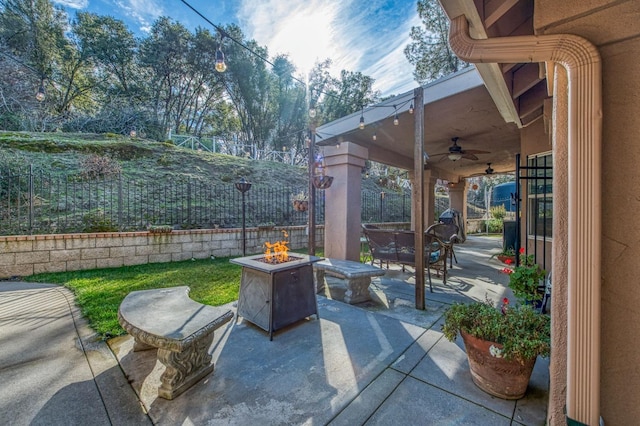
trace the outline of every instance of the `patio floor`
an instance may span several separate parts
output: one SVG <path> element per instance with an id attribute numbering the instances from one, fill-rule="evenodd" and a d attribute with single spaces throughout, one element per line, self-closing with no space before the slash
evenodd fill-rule
<path id="1" fill-rule="evenodd" d="M 404 272 L 398 267 L 391 267 L 384 276 L 371 281 L 373 301 L 351 306 L 340 301 L 344 293 L 340 279 L 331 279 L 325 295 L 318 298 L 319 318 L 315 316 L 277 332 L 271 342 L 267 333 L 240 318 L 218 332 L 212 348 L 215 371 L 172 402 L 158 398 L 156 391 L 163 368 L 156 360 L 155 351 L 132 353 L 132 337 L 125 336 L 110 340 L 109 345 L 153 423 L 162 425 L 205 424 L 245 425 L 306 424 L 312 425 L 463 424 L 467 425 L 508 424 L 540 425 L 545 423 L 548 388 L 548 360 L 539 358 L 526 397 L 518 401 L 501 400 L 482 392 L 472 383 L 462 342 L 451 343 L 439 332 L 442 313 L 451 302 L 490 299 L 497 301 L 511 293 L 506 287 L 509 278 L 500 272 L 504 265 L 489 256 L 500 249 L 501 239 L 471 235 L 465 243 L 455 247 L 458 262 L 450 272 L 446 285 L 434 277 L 434 293 L 426 293 L 426 311 L 415 310 L 412 268 Z"/>

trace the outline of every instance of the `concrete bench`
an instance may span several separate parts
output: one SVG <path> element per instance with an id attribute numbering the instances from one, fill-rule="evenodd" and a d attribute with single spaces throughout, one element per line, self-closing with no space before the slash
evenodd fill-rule
<path id="1" fill-rule="evenodd" d="M 120 324 L 134 339 L 134 351 L 158 348 L 157 358 L 166 368 L 161 377 L 161 384 L 157 391 L 160 397 L 172 400 L 215 369 L 211 362 L 212 356 L 207 352 L 213 341 L 214 331 L 232 319 L 234 313 L 229 309 L 204 305 L 189 298 L 189 287 L 179 287 L 134 291 L 128 294 L 119 307 L 118 318 Z"/>
<path id="2" fill-rule="evenodd" d="M 385 271 L 374 266 L 353 261 L 333 259 L 328 258 L 313 264 L 316 276 L 317 287 L 317 292 L 322 291 L 326 283 L 325 278 L 325 272 L 346 280 L 347 290 L 345 294 L 345 303 L 354 304 L 370 300 L 369 287 L 372 277 L 385 275 Z"/>

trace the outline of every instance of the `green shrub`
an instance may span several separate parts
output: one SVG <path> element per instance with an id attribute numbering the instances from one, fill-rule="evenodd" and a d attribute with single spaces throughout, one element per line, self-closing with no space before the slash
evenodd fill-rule
<path id="1" fill-rule="evenodd" d="M 505 205 L 499 205 L 490 208 L 490 211 L 492 218 L 503 221 L 506 215 L 506 210 L 504 206 Z"/>
<path id="2" fill-rule="evenodd" d="M 117 226 L 114 225 L 110 217 L 105 216 L 104 211 L 100 209 L 97 209 L 90 212 L 83 216 L 82 221 L 84 225 L 83 232 L 89 233 L 92 232 L 117 232 L 118 230 Z"/>
<path id="3" fill-rule="evenodd" d="M 491 233 L 502 233 L 503 229 L 503 222 L 502 220 L 494 219 L 491 219 L 483 221 L 482 225 L 482 229 L 487 229 L 488 227 L 488 232 Z"/>

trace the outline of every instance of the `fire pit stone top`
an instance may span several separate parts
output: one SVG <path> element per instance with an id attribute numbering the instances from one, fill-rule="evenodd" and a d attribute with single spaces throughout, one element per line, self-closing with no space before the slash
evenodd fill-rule
<path id="1" fill-rule="evenodd" d="M 323 258 L 304 254 L 294 253 L 289 253 L 289 260 L 281 263 L 269 263 L 265 261 L 265 255 L 261 254 L 250 256 L 232 259 L 229 261 L 232 263 L 258 270 L 268 273 L 272 273 L 297 267 L 304 264 L 309 264 L 323 260 Z"/>

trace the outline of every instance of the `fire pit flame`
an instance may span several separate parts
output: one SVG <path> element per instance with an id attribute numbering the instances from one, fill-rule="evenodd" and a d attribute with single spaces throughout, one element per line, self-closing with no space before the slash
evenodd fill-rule
<path id="1" fill-rule="evenodd" d="M 289 261 L 288 248 L 289 242 L 285 239 L 288 238 L 288 233 L 284 230 L 282 230 L 285 240 L 279 241 L 272 243 L 268 242 L 268 241 L 264 243 L 265 247 L 264 258 L 266 263 L 275 264 L 283 263 Z"/>

